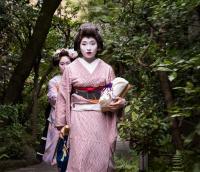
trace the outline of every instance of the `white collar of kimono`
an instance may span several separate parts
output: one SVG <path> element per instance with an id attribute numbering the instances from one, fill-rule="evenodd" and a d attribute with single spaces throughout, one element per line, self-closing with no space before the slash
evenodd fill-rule
<path id="1" fill-rule="evenodd" d="M 100 60 L 99 59 L 95 59 L 93 62 L 89 63 L 82 58 L 78 58 L 78 59 L 87 70 L 91 73 L 94 71 L 98 64 Z"/>

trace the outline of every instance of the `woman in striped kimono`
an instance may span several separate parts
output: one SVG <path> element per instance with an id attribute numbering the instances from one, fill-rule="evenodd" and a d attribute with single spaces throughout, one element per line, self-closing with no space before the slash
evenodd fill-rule
<path id="1" fill-rule="evenodd" d="M 125 106 L 125 99 L 118 97 L 108 107 L 108 112 L 102 112 L 100 105 L 98 102 L 102 90 L 106 88 L 115 76 L 112 67 L 97 57 L 97 54 L 103 50 L 103 42 L 98 30 L 97 27 L 90 23 L 84 23 L 80 28 L 74 42 L 74 48 L 79 52 L 81 56 L 75 60 L 65 68 L 62 78 L 56 105 L 56 125 L 59 130 L 67 124 L 70 126 L 69 143 L 70 149 L 69 156 L 69 160 L 67 168 L 67 172 L 109 172 L 114 170 L 113 165 L 113 155 L 117 136 L 116 121 L 117 119 L 116 112 Z"/>
<path id="2" fill-rule="evenodd" d="M 71 60 L 77 56 L 77 52 L 76 52 L 71 49 L 67 50 L 63 49 L 59 49 L 56 53 L 53 58 L 53 64 L 55 67 L 59 67 L 60 74 L 55 76 L 49 81 L 48 86 L 48 95 L 47 93 L 48 100 L 51 106 L 51 110 L 48 119 L 49 123 L 48 127 L 48 131 L 46 141 L 45 150 L 43 156 L 43 161 L 47 163 L 52 165 L 56 164 L 55 156 L 55 151 L 57 143 L 59 136 L 59 131 L 56 129 L 55 124 L 55 106 L 58 92 L 59 88 L 60 80 L 61 82 L 61 77 L 66 66 L 70 63 L 71 63 Z"/>

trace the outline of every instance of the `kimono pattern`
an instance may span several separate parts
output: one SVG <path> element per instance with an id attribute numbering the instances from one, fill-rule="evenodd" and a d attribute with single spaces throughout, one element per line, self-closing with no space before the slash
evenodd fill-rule
<path id="1" fill-rule="evenodd" d="M 117 136 L 116 121 L 117 118 L 115 113 L 108 112 L 104 113 L 100 111 L 90 110 L 86 110 L 78 111 L 72 109 L 78 104 L 87 104 L 90 102 L 88 100 L 72 92 L 73 87 L 94 87 L 103 86 L 109 83 L 113 80 L 115 76 L 112 67 L 100 59 L 96 67 L 91 74 L 77 58 L 75 61 L 66 67 L 61 81 L 59 92 L 57 99 L 56 108 L 56 126 L 63 126 L 67 124 L 70 126 L 69 144 L 70 148 L 68 165 L 67 168 L 67 172 L 106 172 L 113 171 L 113 154 L 115 147 L 116 140 Z"/>
<path id="2" fill-rule="evenodd" d="M 60 81 L 61 81 L 61 76 L 59 75 L 57 75 L 50 80 L 48 84 L 48 95 L 47 93 L 48 100 L 51 105 L 51 109 L 48 120 L 49 120 L 49 123 L 47 137 L 46 143 L 45 150 L 43 157 L 43 161 L 44 161 L 49 164 L 53 165 L 56 164 L 55 153 L 57 143 L 59 136 L 59 132 L 55 126 L 55 106 L 58 93 Z"/>

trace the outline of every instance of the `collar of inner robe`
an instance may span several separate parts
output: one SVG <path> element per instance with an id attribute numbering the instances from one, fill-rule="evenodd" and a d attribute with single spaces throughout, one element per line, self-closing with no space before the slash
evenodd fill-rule
<path id="1" fill-rule="evenodd" d="M 100 60 L 99 59 L 95 59 L 93 62 L 89 63 L 85 60 L 82 58 L 78 58 L 78 59 L 87 70 L 91 73 L 94 71 L 98 64 Z"/>

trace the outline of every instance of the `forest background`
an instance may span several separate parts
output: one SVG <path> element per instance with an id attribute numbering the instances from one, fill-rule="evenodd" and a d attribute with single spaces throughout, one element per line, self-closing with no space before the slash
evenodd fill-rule
<path id="1" fill-rule="evenodd" d="M 76 32 L 81 23 L 89 21 L 98 25 L 103 36 L 105 44 L 105 49 L 100 57 L 113 66 L 117 76 L 125 77 L 133 86 L 127 97 L 128 103 L 123 118 L 118 124 L 119 133 L 122 139 L 129 141 L 132 153 L 128 159 L 123 159 L 116 157 L 117 169 L 135 171 L 138 165 L 136 160 L 139 155 L 148 155 L 148 170 L 155 172 L 181 171 L 190 172 L 200 172 L 200 105 L 199 101 L 200 95 L 200 5 L 199 0 L 95 0 L 80 1 L 42 0 L 37 1 L 19 0 L 0 0 L 0 127 L 0 161 L 28 159 L 30 153 L 35 154 L 45 121 L 44 115 L 47 104 L 47 81 L 58 72 L 52 66 L 51 62 L 52 56 L 56 49 L 64 47 L 73 48 L 73 40 Z"/>

